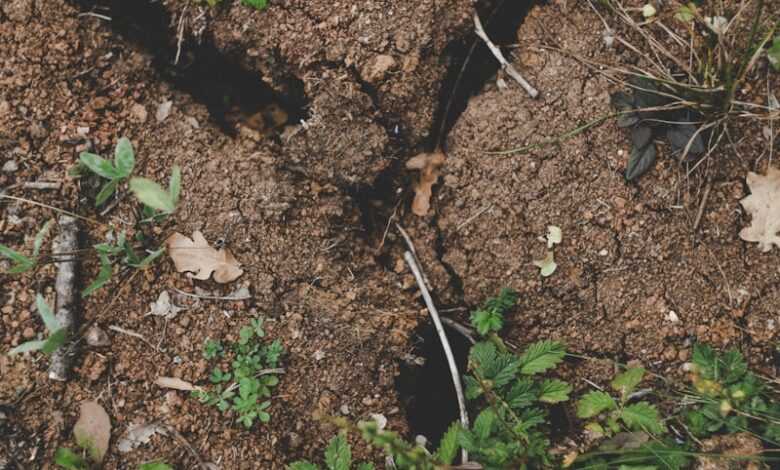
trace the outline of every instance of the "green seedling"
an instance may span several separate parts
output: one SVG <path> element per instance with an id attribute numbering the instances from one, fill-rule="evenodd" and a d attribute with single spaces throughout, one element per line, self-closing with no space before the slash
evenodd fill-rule
<path id="1" fill-rule="evenodd" d="M 248 6 L 250 6 L 258 10 L 262 10 L 266 8 L 268 4 L 268 0 L 242 0 L 242 3 Z"/>
<path id="2" fill-rule="evenodd" d="M 178 166 L 174 166 L 167 191 L 157 183 L 149 179 L 137 177 L 130 180 L 129 187 L 139 201 L 144 204 L 144 216 L 146 219 L 153 218 L 157 215 L 154 211 L 160 211 L 162 215 L 167 215 L 174 212 L 178 203 L 181 192 L 181 171 Z"/>
<path id="3" fill-rule="evenodd" d="M 50 220 L 41 228 L 34 239 L 33 252 L 31 256 L 24 255 L 12 249 L 5 245 L 0 244 L 0 254 L 13 262 L 13 266 L 8 271 L 8 273 L 15 274 L 22 273 L 33 269 L 37 265 L 40 252 L 44 239 L 50 230 L 54 221 Z"/>
<path id="4" fill-rule="evenodd" d="M 261 340 L 265 335 L 262 320 L 256 319 L 239 331 L 239 341 L 228 346 L 233 355 L 230 370 L 226 371 L 216 365 L 212 370 L 209 379 L 214 386 L 212 391 L 197 391 L 193 394 L 202 402 L 210 406 L 214 406 L 222 412 L 234 411 L 238 420 L 245 428 L 250 428 L 258 421 L 265 423 L 269 422 L 271 417 L 267 410 L 272 403 L 268 400 L 272 395 L 272 390 L 279 382 L 277 366 L 283 350 L 281 344 L 278 340 L 266 345 Z M 204 345 L 203 357 L 207 359 L 222 357 L 225 353 L 223 345 L 219 341 L 209 340 Z M 223 386 L 232 379 L 233 381 L 229 386 Z"/>
<path id="5" fill-rule="evenodd" d="M 40 294 L 36 294 L 36 304 L 38 312 L 42 319 L 49 334 L 45 340 L 40 340 L 25 342 L 10 350 L 8 354 L 11 355 L 26 352 L 39 350 L 45 354 L 49 355 L 66 342 L 68 334 L 67 329 L 63 327 L 57 320 L 51 309 Z"/>
<path id="6" fill-rule="evenodd" d="M 774 39 L 771 47 L 767 50 L 767 55 L 768 59 L 774 70 L 780 72 L 780 34 L 774 38 Z"/>
<path id="7" fill-rule="evenodd" d="M 59 466 L 67 470 L 89 470 L 90 466 L 87 460 L 80 455 L 67 448 L 58 448 L 54 457 L 54 463 Z M 161 461 L 152 462 L 141 464 L 136 468 L 139 470 L 173 470 L 173 467 Z"/>
<path id="8" fill-rule="evenodd" d="M 96 196 L 95 203 L 96 207 L 102 205 L 108 198 L 114 194 L 120 183 L 130 177 L 135 166 L 135 159 L 133 147 L 129 139 L 122 137 L 117 143 L 115 150 L 114 159 L 113 163 L 95 154 L 88 152 L 82 152 L 79 157 L 80 164 L 96 175 L 108 180 Z"/>
<path id="9" fill-rule="evenodd" d="M 327 470 L 353 470 L 353 464 L 351 448 L 344 434 L 340 433 L 331 440 L 325 452 L 325 462 Z M 322 467 L 307 461 L 298 461 L 288 466 L 288 470 L 320 470 Z M 374 470 L 374 465 L 370 463 L 357 463 L 354 468 L 358 470 Z"/>
<path id="10" fill-rule="evenodd" d="M 163 462 L 156 461 L 152 462 L 146 463 L 139 465 L 138 470 L 174 470 L 173 467 Z"/>
<path id="11" fill-rule="evenodd" d="M 155 260 L 161 256 L 164 252 L 164 248 L 148 252 L 142 259 L 135 251 L 126 236 L 126 232 L 122 231 L 119 235 L 115 244 L 106 242 L 95 245 L 94 248 L 98 255 L 100 262 L 100 269 L 96 278 L 82 292 L 82 297 L 86 297 L 102 287 L 109 281 L 113 272 L 113 266 L 115 261 L 135 269 L 145 269 Z"/>
<path id="12" fill-rule="evenodd" d="M 483 306 L 472 313 L 471 318 L 472 324 L 480 335 L 485 336 L 491 333 L 495 333 L 499 331 L 503 328 L 504 322 L 503 318 L 504 314 L 516 304 L 518 297 L 516 292 L 508 288 L 502 289 L 497 297 L 489 299 Z"/>

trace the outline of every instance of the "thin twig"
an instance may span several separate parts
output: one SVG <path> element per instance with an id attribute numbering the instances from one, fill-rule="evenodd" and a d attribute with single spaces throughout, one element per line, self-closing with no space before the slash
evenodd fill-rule
<path id="1" fill-rule="evenodd" d="M 61 182 L 34 181 L 36 182 L 25 182 L 22 187 L 26 189 L 45 190 L 60 189 L 61 185 Z"/>
<path id="2" fill-rule="evenodd" d="M 77 15 L 78 17 L 89 16 L 97 18 L 108 21 L 112 21 L 112 18 L 108 16 L 91 12 L 85 12 Z"/>
<path id="3" fill-rule="evenodd" d="M 455 231 L 457 232 L 472 222 L 481 215 L 489 210 L 493 207 L 493 203 L 490 203 L 476 212 L 476 213 L 463 222 L 457 226 Z"/>
<path id="4" fill-rule="evenodd" d="M 175 58 L 174 65 L 178 65 L 180 57 L 182 46 L 183 41 L 184 25 L 184 21 L 188 5 L 185 5 L 180 16 L 178 27 L 178 31 L 177 50 Z"/>
<path id="5" fill-rule="evenodd" d="M 71 336 L 75 328 L 76 286 L 77 259 L 73 258 L 59 263 L 55 284 L 56 296 L 56 318 L 61 327 L 66 328 Z M 74 251 L 78 249 L 78 224 L 76 219 L 67 215 L 63 215 L 59 219 L 60 234 L 53 242 L 53 251 Z M 52 355 L 48 375 L 51 380 L 66 381 L 70 367 L 70 349 L 65 347 L 60 347 Z"/>
<path id="6" fill-rule="evenodd" d="M 216 300 L 243 300 L 252 299 L 251 295 L 239 296 L 230 296 L 232 295 L 224 296 L 220 296 L 202 295 L 183 291 L 173 287 L 171 289 L 182 295 L 190 297 L 199 299 Z"/>
<path id="7" fill-rule="evenodd" d="M 430 294 L 425 284 L 422 272 L 412 252 L 406 250 L 404 257 L 414 275 L 421 292 L 442 344 L 452 377 L 453 383 L 457 396 L 460 414 L 460 420 L 464 429 L 469 429 L 469 420 L 465 404 L 465 400 L 460 379 L 460 374 L 440 318 L 437 311 Z M 468 453 L 464 448 L 462 451 L 462 462 L 465 464 L 468 460 Z"/>
<path id="8" fill-rule="evenodd" d="M 411 252 L 415 259 L 418 265 L 421 265 L 417 252 L 408 234 L 400 224 L 396 223 L 396 227 L 399 231 L 404 239 L 406 243 L 408 248 Z M 424 272 L 423 274 L 423 278 L 427 288 L 432 291 L 432 286 Z"/>
<path id="9" fill-rule="evenodd" d="M 489 39 L 483 27 L 477 12 L 475 12 L 473 16 L 475 27 L 475 33 L 483 40 L 494 56 L 499 62 L 502 69 L 511 77 L 521 85 L 531 98 L 535 98 L 539 95 L 539 91 L 526 81 L 522 75 L 514 68 L 512 64 L 508 62 L 499 48 Z"/>
<path id="10" fill-rule="evenodd" d="M 704 211 L 710 192 L 712 188 L 712 181 L 708 181 L 704 191 L 700 205 L 694 222 L 693 229 L 694 234 L 697 230 L 701 221 Z"/>
<path id="11" fill-rule="evenodd" d="M 198 453 L 186 439 L 176 429 L 169 425 L 165 425 L 166 430 L 171 433 L 178 442 L 188 451 L 191 456 L 198 464 L 201 470 L 209 470 L 210 468 L 200 457 Z"/>
<path id="12" fill-rule="evenodd" d="M 136 338 L 141 340 L 147 344 L 151 347 L 156 349 L 154 345 L 153 345 L 142 335 L 138 333 L 131 330 L 125 329 L 116 325 L 109 325 L 108 329 Z"/>
<path id="13" fill-rule="evenodd" d="M 473 330 L 447 317 L 441 317 L 441 322 L 459 333 L 465 337 L 472 345 L 476 344 L 476 340 L 473 334 Z"/>
<path id="14" fill-rule="evenodd" d="M 9 195 L 5 194 L 0 194 L 0 198 L 8 199 L 20 202 L 22 202 L 53 210 L 62 214 L 68 215 L 72 217 L 86 221 L 96 225 L 103 226 L 107 226 L 107 224 L 97 221 L 97 220 L 82 216 L 72 212 L 49 205 L 28 199 Z"/>

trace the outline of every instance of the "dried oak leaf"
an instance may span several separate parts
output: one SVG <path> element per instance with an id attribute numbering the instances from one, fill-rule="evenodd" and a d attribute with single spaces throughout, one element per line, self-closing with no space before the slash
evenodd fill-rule
<path id="1" fill-rule="evenodd" d="M 439 174 L 439 170 L 446 160 L 446 156 L 441 150 L 437 150 L 432 153 L 422 153 L 413 157 L 406 162 L 407 169 L 420 171 L 420 177 L 415 187 L 415 196 L 412 205 L 412 212 L 419 216 L 425 216 L 430 208 L 430 200 L 432 193 L 432 187 L 438 180 Z"/>
<path id="2" fill-rule="evenodd" d="M 240 264 L 227 249 L 217 250 L 211 247 L 205 239 L 200 231 L 194 231 L 191 239 L 177 232 L 171 235 L 166 241 L 168 252 L 178 272 L 192 272 L 195 279 L 206 280 L 214 273 L 214 280 L 219 283 L 227 283 L 233 281 L 243 274 Z"/>
<path id="3" fill-rule="evenodd" d="M 780 247 L 780 237 L 778 233 L 780 229 L 780 169 L 770 168 L 765 176 L 750 172 L 747 177 L 747 183 L 752 194 L 740 201 L 745 210 L 752 215 L 752 222 L 750 226 L 742 229 L 740 233 L 740 238 L 749 242 L 757 242 L 764 253 L 771 250 L 773 244 Z"/>
<path id="4" fill-rule="evenodd" d="M 102 461 L 108 449 L 111 430 L 111 425 L 109 417 L 103 407 L 96 402 L 90 401 L 81 402 L 81 409 L 79 419 L 75 425 L 73 431 L 77 443 L 81 448 L 86 449 L 93 461 L 98 462 Z"/>

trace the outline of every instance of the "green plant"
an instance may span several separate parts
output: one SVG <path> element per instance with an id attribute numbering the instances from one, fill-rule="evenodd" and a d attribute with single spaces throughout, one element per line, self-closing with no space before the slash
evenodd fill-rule
<path id="1" fill-rule="evenodd" d="M 62 345 L 67 339 L 68 334 L 67 329 L 61 326 L 51 309 L 40 294 L 36 294 L 36 301 L 37 310 L 43 321 L 45 326 L 49 333 L 48 337 L 44 340 L 38 340 L 26 342 L 10 350 L 8 354 L 16 354 L 24 352 L 40 350 L 45 354 L 49 355 Z"/>
<path id="2" fill-rule="evenodd" d="M 113 163 L 95 154 L 88 152 L 82 152 L 79 157 L 80 164 L 95 174 L 103 178 L 108 179 L 108 181 L 99 192 L 95 199 L 95 205 L 100 206 L 114 193 L 120 183 L 130 177 L 135 165 L 134 151 L 131 142 L 125 137 L 121 137 L 117 143 L 115 150 Z"/>
<path id="3" fill-rule="evenodd" d="M 776 71 L 780 71 L 780 34 L 774 38 L 772 46 L 767 50 L 767 56 L 770 63 Z"/>
<path id="4" fill-rule="evenodd" d="M 0 255 L 10 259 L 14 264 L 7 273 L 16 274 L 31 270 L 37 265 L 40 252 L 44 239 L 50 230 L 53 220 L 49 220 L 38 232 L 34 240 L 32 256 L 26 256 L 0 243 Z"/>
<path id="5" fill-rule="evenodd" d="M 343 432 L 339 434 L 332 439 L 325 451 L 325 462 L 327 470 L 351 470 L 353 466 L 351 448 Z M 289 465 L 287 470 L 320 470 L 321 467 L 308 461 L 299 461 Z M 358 463 L 355 468 L 358 470 L 372 470 L 376 467 L 370 463 Z"/>
<path id="6" fill-rule="evenodd" d="M 209 378 L 213 386 L 213 391 L 197 391 L 193 393 L 200 401 L 223 412 L 234 411 L 239 422 L 247 428 L 251 428 L 257 420 L 266 424 L 271 417 L 267 410 L 271 403 L 268 399 L 272 394 L 272 390 L 279 382 L 277 366 L 284 349 L 278 340 L 266 345 L 260 339 L 265 336 L 262 319 L 254 319 L 248 325 L 241 328 L 239 332 L 239 341 L 228 346 L 233 354 L 230 371 L 224 371 L 219 365 L 213 368 Z M 208 340 L 204 345 L 203 356 L 208 359 L 220 358 L 224 353 L 223 345 L 218 341 Z M 232 377 L 233 383 L 224 386 Z"/>
<path id="7" fill-rule="evenodd" d="M 262 10 L 266 8 L 268 4 L 268 0 L 242 0 L 242 3 L 249 6 L 253 7 L 258 10 Z"/>
<path id="8" fill-rule="evenodd" d="M 172 466 L 160 461 L 146 463 L 139 465 L 138 470 L 174 470 Z"/>
<path id="9" fill-rule="evenodd" d="M 471 322 L 479 334 L 483 336 L 500 331 L 503 326 L 503 315 L 516 304 L 518 296 L 514 290 L 507 288 L 502 289 L 497 297 L 489 299 L 482 307 L 474 311 L 471 316 Z"/>
<path id="10" fill-rule="evenodd" d="M 703 438 L 716 433 L 726 433 L 749 432 L 758 436 L 766 442 L 776 446 L 780 443 L 780 404 L 771 393 L 771 388 L 760 378 L 748 371 L 747 364 L 739 351 L 733 350 L 722 353 L 715 352 L 711 347 L 704 345 L 695 345 L 693 350 L 691 377 L 694 392 L 689 396 L 695 404 L 684 416 L 689 429 L 695 436 Z"/>
<path id="11" fill-rule="evenodd" d="M 174 166 L 170 180 L 168 189 L 164 189 L 162 186 L 155 182 L 146 178 L 135 177 L 130 180 L 129 185 L 130 190 L 134 193 L 137 199 L 144 204 L 144 216 L 146 220 L 155 218 L 153 217 L 168 215 L 174 212 L 179 201 L 181 190 L 181 171 L 178 166 Z M 155 213 L 155 211 L 160 211 L 160 213 Z"/>
<path id="12" fill-rule="evenodd" d="M 68 470 L 87 470 L 89 466 L 86 460 L 81 456 L 66 448 L 58 448 L 54 457 L 54 463 L 59 466 Z"/>

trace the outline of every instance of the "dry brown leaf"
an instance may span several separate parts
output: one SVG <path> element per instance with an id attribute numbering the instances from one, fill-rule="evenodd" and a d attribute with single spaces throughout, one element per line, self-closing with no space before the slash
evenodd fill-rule
<path id="1" fill-rule="evenodd" d="M 118 452 L 126 453 L 143 444 L 148 444 L 152 436 L 158 433 L 163 435 L 167 435 L 167 431 L 165 427 L 154 423 L 149 424 L 131 424 L 128 429 L 124 437 L 120 439 L 117 445 Z"/>
<path id="2" fill-rule="evenodd" d="M 437 150 L 432 153 L 422 153 L 415 156 L 408 160 L 406 164 L 407 169 L 420 171 L 420 177 L 415 187 L 415 196 L 412 205 L 412 212 L 419 216 L 425 216 L 430 208 L 430 200 L 432 193 L 432 187 L 438 180 L 439 174 L 439 170 L 446 160 L 446 156 L 441 150 Z"/>
<path id="3" fill-rule="evenodd" d="M 161 387 L 166 388 L 174 389 L 182 391 L 198 391 L 203 389 L 181 379 L 172 377 L 159 377 L 155 380 L 155 384 Z"/>
<path id="4" fill-rule="evenodd" d="M 780 247 L 780 237 L 778 233 L 780 229 L 780 170 L 769 167 L 766 176 L 748 172 L 747 183 L 752 194 L 740 201 L 745 210 L 752 215 L 752 222 L 750 226 L 741 230 L 740 237 L 745 241 L 758 243 L 761 250 L 766 253 L 771 250 L 773 244 Z"/>
<path id="5" fill-rule="evenodd" d="M 171 235 L 166 242 L 169 254 L 178 272 L 192 272 L 195 279 L 206 280 L 214 273 L 214 280 L 219 283 L 227 283 L 233 281 L 243 274 L 240 264 L 227 249 L 217 250 L 211 247 L 205 239 L 200 231 L 194 231 L 191 239 L 177 232 Z"/>
<path id="6" fill-rule="evenodd" d="M 76 441 L 79 446 L 87 450 L 92 460 L 101 463 L 108 449 L 111 430 L 111 425 L 109 417 L 103 407 L 96 402 L 90 401 L 81 402 L 81 409 L 79 419 L 75 425 L 73 430 Z"/>

